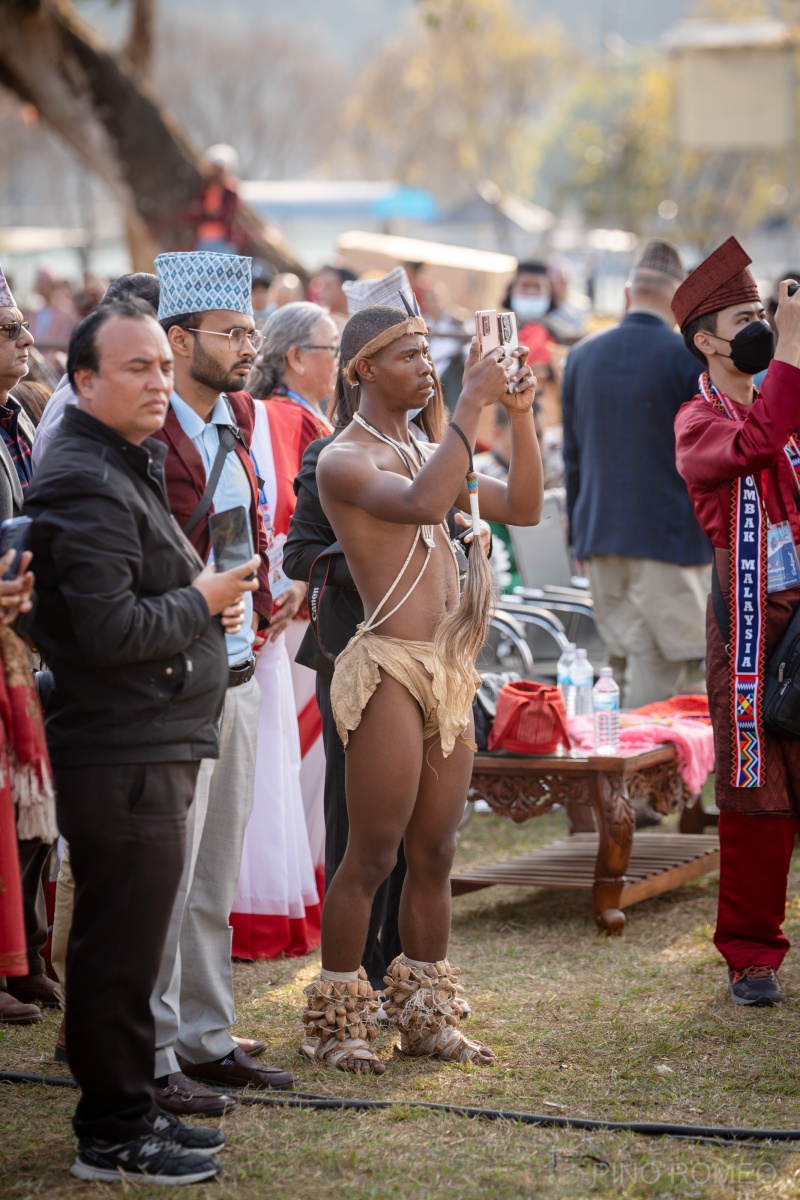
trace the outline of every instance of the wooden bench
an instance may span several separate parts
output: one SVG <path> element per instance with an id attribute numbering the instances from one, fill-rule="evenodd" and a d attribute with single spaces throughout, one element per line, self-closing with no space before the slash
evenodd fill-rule
<path id="1" fill-rule="evenodd" d="M 716 815 L 703 810 L 699 797 L 689 794 L 678 772 L 674 745 L 666 744 L 650 750 L 611 756 L 589 756 L 576 751 L 560 756 L 525 756 L 479 753 L 475 758 L 469 800 L 484 799 L 495 813 L 520 823 L 550 811 L 556 803 L 566 808 L 569 837 L 528 853 L 493 864 L 457 871 L 450 877 L 454 896 L 498 884 L 591 890 L 593 912 L 600 932 L 621 934 L 625 924 L 624 908 L 719 867 L 718 836 L 704 833 L 705 825 L 716 825 Z M 635 816 L 630 800 L 649 795 L 653 809 L 664 814 L 681 812 L 679 834 L 650 833 L 634 836 Z"/>

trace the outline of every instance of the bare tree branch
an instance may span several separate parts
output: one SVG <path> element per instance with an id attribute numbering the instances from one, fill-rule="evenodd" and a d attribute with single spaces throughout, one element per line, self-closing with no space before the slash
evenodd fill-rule
<path id="1" fill-rule="evenodd" d="M 99 176 L 124 206 L 144 223 L 158 249 L 178 249 L 191 245 L 192 233 L 185 211 L 202 184 L 202 164 L 199 156 L 171 114 L 162 109 L 146 83 L 137 79 L 125 63 L 116 60 L 96 35 L 77 15 L 69 0 L 0 0 L 0 83 L 37 108 L 42 119 L 68 143 L 85 166 Z M 275 229 L 267 228 L 255 213 L 242 205 L 241 223 L 246 237 L 244 252 L 258 254 L 279 269 L 307 275 Z"/>
<path id="2" fill-rule="evenodd" d="M 131 22 L 128 39 L 123 52 L 125 58 L 138 78 L 150 80 L 152 70 L 156 10 L 155 0 L 132 0 Z"/>

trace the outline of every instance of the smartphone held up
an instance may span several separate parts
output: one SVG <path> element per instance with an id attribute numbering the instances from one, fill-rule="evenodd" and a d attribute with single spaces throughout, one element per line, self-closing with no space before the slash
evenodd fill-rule
<path id="1" fill-rule="evenodd" d="M 9 581 L 15 579 L 18 575 L 21 557 L 28 545 L 32 521 L 30 517 L 20 516 L 3 521 L 0 525 L 0 559 L 9 551 L 14 550 L 14 558 L 11 564 L 2 576 L 2 580 Z"/>
<path id="2" fill-rule="evenodd" d="M 518 349 L 519 345 L 515 313 L 499 313 L 495 310 L 480 310 L 475 313 L 476 323 L 476 331 L 481 359 L 502 348 L 504 361 L 513 361 L 514 373 L 518 368 L 518 361 L 513 359 L 513 352 Z M 513 394 L 515 386 L 510 380 L 506 390 Z"/>

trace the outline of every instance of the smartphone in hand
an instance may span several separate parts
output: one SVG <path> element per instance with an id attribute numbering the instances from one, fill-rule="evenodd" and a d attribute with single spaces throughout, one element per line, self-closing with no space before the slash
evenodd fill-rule
<path id="1" fill-rule="evenodd" d="M 480 310 L 475 313 L 476 331 L 481 359 L 485 358 L 493 351 L 499 348 L 501 344 L 500 331 L 498 321 L 498 314 L 496 310 Z"/>
<path id="2" fill-rule="evenodd" d="M 14 560 L 11 565 L 2 576 L 3 580 L 9 581 L 17 578 L 21 556 L 28 546 L 32 518 L 25 516 L 21 516 L 6 520 L 0 524 L 0 558 L 10 550 L 15 550 Z"/>
<path id="3" fill-rule="evenodd" d="M 504 360 L 511 360 L 514 352 L 519 346 L 516 318 L 513 312 L 499 313 L 495 310 L 478 310 L 476 314 L 476 330 L 481 358 L 484 358 L 494 350 L 502 348 Z M 506 389 L 509 393 L 513 392 L 514 386 L 510 381 Z M 516 363 L 515 372 L 519 369 Z"/>
<path id="4" fill-rule="evenodd" d="M 249 561 L 255 554 L 248 509 L 243 506 L 238 506 L 221 512 L 215 512 L 209 516 L 209 529 L 214 555 L 214 561 L 218 572 L 223 572 L 242 565 Z M 247 578 L 253 578 L 252 574 Z"/>

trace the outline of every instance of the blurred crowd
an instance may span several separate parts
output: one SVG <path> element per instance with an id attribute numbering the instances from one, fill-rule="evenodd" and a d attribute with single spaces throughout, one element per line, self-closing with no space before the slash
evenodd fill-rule
<path id="1" fill-rule="evenodd" d="M 570 296 L 564 269 L 539 260 L 520 261 L 515 278 L 496 300 L 498 310 L 515 312 L 520 343 L 529 349 L 529 361 L 537 376 L 536 419 L 545 468 L 545 487 L 560 487 L 563 483 L 560 420 L 560 383 L 568 348 L 598 324 L 584 295 Z M 110 282 L 87 268 L 80 282 L 60 276 L 44 265 L 35 272 L 32 289 L 35 299 L 24 310 L 34 342 L 30 352 L 30 371 L 19 387 L 23 403 L 34 405 L 32 414 L 38 422 L 44 404 L 63 373 L 70 336 L 77 323 L 100 303 Z M 474 330 L 474 315 L 453 303 L 447 285 L 433 276 L 422 262 L 402 263 L 427 326 L 431 357 L 440 380 L 448 409 L 452 411 L 460 391 L 461 378 Z M 305 285 L 297 275 L 275 271 L 266 261 L 255 259 L 252 268 L 252 309 L 257 326 L 263 330 L 268 319 L 282 307 L 304 301 L 316 304 L 327 313 L 340 334 L 349 316 L 344 286 L 348 281 L 378 279 L 385 273 L 378 268 L 357 274 L 342 264 L 324 264 Z M 254 396 L 265 399 L 257 364 L 249 385 Z M 496 437 L 488 422 L 481 440 L 483 450 L 490 450 Z M 331 391 L 326 380 L 316 403 L 323 405 Z M 497 455 L 501 455 L 502 432 L 497 433 Z M 197 248 L 210 249 L 213 243 L 200 240 Z"/>

